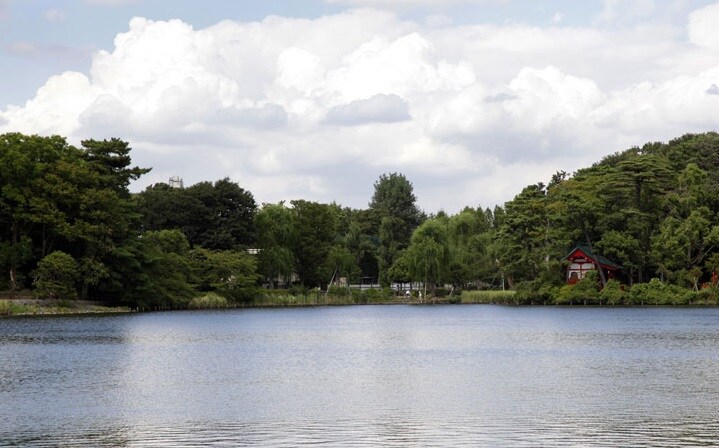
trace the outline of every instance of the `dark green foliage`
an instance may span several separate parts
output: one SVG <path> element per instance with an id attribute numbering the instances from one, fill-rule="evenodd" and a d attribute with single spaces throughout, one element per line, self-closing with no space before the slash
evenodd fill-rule
<path id="1" fill-rule="evenodd" d="M 189 187 L 186 192 L 190 198 L 194 199 L 202 205 L 198 215 L 194 216 L 190 233 L 192 235 L 191 244 L 214 250 L 225 250 L 250 247 L 255 243 L 254 224 L 254 216 L 256 209 L 256 204 L 251 193 L 243 189 L 237 184 L 226 178 L 213 183 L 202 182 Z"/>
<path id="2" fill-rule="evenodd" d="M 179 230 L 162 230 L 143 233 L 139 239 L 139 243 L 135 248 L 134 257 L 138 259 L 142 270 L 137 277 L 135 286 L 128 294 L 131 303 L 141 309 L 174 309 L 186 307 L 195 292 L 192 286 L 192 267 L 189 255 L 190 246 L 185 237 Z"/>
<path id="3" fill-rule="evenodd" d="M 105 140 L 99 141 L 90 139 L 81 142 L 82 146 L 84 159 L 88 161 L 93 170 L 99 175 L 101 179 L 99 187 L 112 189 L 122 196 L 129 196 L 128 187 L 132 180 L 136 180 L 142 175 L 151 170 L 137 167 L 129 168 L 131 163 L 130 148 L 128 143 L 116 138 L 110 140 Z"/>
<path id="4" fill-rule="evenodd" d="M 553 303 L 559 291 L 559 287 L 545 282 L 538 278 L 534 280 L 521 282 L 515 285 L 515 289 L 516 293 L 512 296 L 513 304 L 520 305 L 528 305 Z"/>
<path id="5" fill-rule="evenodd" d="M 599 285 L 599 277 L 597 271 L 591 271 L 581 281 L 574 285 L 563 285 L 556 293 L 554 299 L 554 303 L 561 305 L 572 305 L 576 304 L 591 305 L 598 304 L 600 296 Z"/>
<path id="6" fill-rule="evenodd" d="M 185 189 L 174 189 L 165 184 L 157 184 L 148 188 L 138 196 L 139 209 L 142 215 L 142 225 L 145 230 L 178 229 L 185 234 L 192 247 L 198 246 L 215 250 L 227 250 L 251 247 L 256 243 L 254 225 L 256 205 L 251 193 L 243 189 L 237 184 L 226 178 L 213 183 L 209 182 L 201 182 Z"/>
<path id="7" fill-rule="evenodd" d="M 506 204 L 504 216 L 495 212 L 495 222 L 501 222 L 493 245 L 502 270 L 513 280 L 531 281 L 531 289 L 539 291 L 542 285 L 558 285 L 553 279 L 540 280 L 543 266 L 562 258 L 573 246 L 581 244 L 621 265 L 620 280 L 635 288 L 623 290 L 603 270 L 597 271 L 600 285 L 607 285 L 599 296 L 580 285 L 562 288 L 551 296 L 556 303 L 677 304 L 694 302 L 688 289 L 699 291 L 719 265 L 719 194 L 719 177 L 716 173 L 719 166 L 719 134 L 708 133 L 681 137 L 666 144 L 655 143 L 613 154 L 591 167 L 580 170 L 572 176 L 555 175 L 545 190 L 541 184 L 528 187 Z M 524 285 L 518 285 L 520 299 L 527 291 Z M 545 299 L 546 293 L 534 292 L 536 298 Z M 656 275 L 660 278 L 645 284 L 647 280 Z"/>
<path id="8" fill-rule="evenodd" d="M 621 284 L 616 280 L 613 279 L 608 281 L 606 286 L 602 289 L 599 295 L 599 299 L 601 303 L 608 305 L 619 305 L 626 304 L 627 294 L 624 290 Z"/>
<path id="9" fill-rule="evenodd" d="M 194 276 L 194 280 L 197 290 L 203 292 L 215 292 L 220 295 L 235 303 L 250 302 L 257 293 L 257 283 L 258 279 L 256 261 L 255 257 L 245 252 L 235 251 L 212 251 L 200 248 L 192 250 L 189 255 Z"/>
<path id="10" fill-rule="evenodd" d="M 373 231 L 371 224 L 371 210 L 353 210 L 345 209 L 344 213 L 347 223 L 340 226 L 340 231 L 344 230 L 344 234 L 341 239 L 341 243 L 350 253 L 354 259 L 354 263 L 359 271 L 356 277 L 369 278 L 375 280 L 378 278 L 378 258 L 379 239 Z"/>
<path id="11" fill-rule="evenodd" d="M 138 208 L 142 216 L 141 225 L 144 230 L 179 229 L 190 239 L 195 236 L 198 230 L 198 217 L 202 215 L 203 204 L 195 197 L 189 195 L 185 189 L 171 188 L 168 184 L 160 183 L 148 187 L 141 193 L 136 196 Z"/>
<path id="12" fill-rule="evenodd" d="M 108 256 L 130 237 L 137 215 L 127 187 L 129 182 L 149 170 L 130 167 L 129 148 L 126 143 L 116 139 L 108 141 L 85 140 L 81 149 L 73 148 L 61 137 L 27 136 L 15 133 L 0 135 L 0 263 L 10 274 L 10 288 L 15 289 L 29 286 L 29 273 L 43 257 L 56 250 L 61 250 L 79 262 L 78 287 L 81 299 L 87 297 L 90 290 L 109 277 Z"/>
<path id="13" fill-rule="evenodd" d="M 501 225 L 498 229 L 495 242 L 495 249 L 500 267 L 512 281 L 530 281 L 538 276 L 545 261 L 552 256 L 548 243 L 548 232 L 550 231 L 545 187 L 541 184 L 527 187 L 511 201 L 506 204 Z"/>
<path id="14" fill-rule="evenodd" d="M 335 274 L 355 283 L 368 278 L 382 283 L 418 281 L 435 290 L 435 300 L 447 289 L 500 289 L 504 283 L 517 292 L 504 298 L 516 304 L 676 305 L 717 304 L 716 286 L 709 283 L 719 264 L 719 134 L 687 135 L 666 143 L 652 143 L 610 155 L 594 165 L 571 174 L 559 171 L 547 182 L 525 187 L 515 198 L 494 210 L 468 207 L 454 216 L 441 211 L 429 219 L 417 208 L 412 185 L 402 173 L 383 174 L 377 181 L 367 211 L 301 200 L 265 206 L 257 213 L 253 195 L 228 179 L 199 183 L 183 190 L 159 184 L 131 196 L 127 185 L 149 170 L 131 166 L 129 144 L 118 139 L 83 141 L 80 149 L 67 144 L 65 138 L 32 136 L 13 133 L 0 136 L 0 266 L 3 285 L 12 290 L 35 287 L 38 297 L 98 297 L 144 308 L 185 308 L 197 294 L 219 294 L 221 301 L 206 299 L 207 303 L 253 304 L 257 285 L 289 286 L 293 279 L 308 298 L 300 303 L 317 304 L 320 292 Z M 565 286 L 565 254 L 578 244 L 623 266 L 617 282 L 601 269 L 574 286 Z M 367 302 L 389 300 L 374 292 L 362 292 L 334 303 Z M 260 249 L 250 256 L 247 248 Z"/>
<path id="15" fill-rule="evenodd" d="M 43 258 L 39 263 L 34 275 L 35 296 L 42 299 L 63 299 L 61 300 L 75 299 L 77 295 L 76 285 L 75 284 L 78 278 L 78 265 L 76 261 L 72 256 L 60 251 L 55 251 Z"/>
<path id="16" fill-rule="evenodd" d="M 295 268 L 302 284 L 310 288 L 327 285 L 331 278 L 331 274 L 327 275 L 326 263 L 331 250 L 338 238 L 338 229 L 340 210 L 337 206 L 301 200 L 291 201 L 294 218 L 295 232 L 294 242 Z"/>
<path id="17" fill-rule="evenodd" d="M 378 221 L 378 233 L 380 244 L 378 251 L 378 263 L 381 283 L 385 285 L 389 284 L 391 280 L 387 276 L 388 269 L 392 266 L 396 258 L 409 244 L 412 233 L 421 222 L 421 214 L 415 203 L 416 199 L 413 192 L 413 186 L 404 175 L 395 173 L 381 175 L 374 185 L 374 193 L 369 206 Z"/>
<path id="18" fill-rule="evenodd" d="M 693 297 L 692 291 L 678 286 L 665 283 L 655 278 L 646 283 L 633 285 L 630 290 L 627 299 L 627 305 L 689 305 Z"/>

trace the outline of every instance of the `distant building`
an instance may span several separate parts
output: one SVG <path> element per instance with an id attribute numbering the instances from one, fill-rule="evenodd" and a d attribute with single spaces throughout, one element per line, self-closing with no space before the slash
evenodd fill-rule
<path id="1" fill-rule="evenodd" d="M 608 279 L 615 278 L 618 273 L 622 268 L 621 266 L 600 255 L 595 254 L 586 246 L 578 245 L 564 258 L 570 263 L 567 269 L 567 284 L 573 285 L 583 279 L 589 271 L 596 270 L 596 263 L 598 263 L 606 274 Z"/>
<path id="2" fill-rule="evenodd" d="M 169 186 L 172 188 L 177 188 L 181 189 L 184 188 L 183 179 L 178 176 L 173 176 L 169 178 Z"/>

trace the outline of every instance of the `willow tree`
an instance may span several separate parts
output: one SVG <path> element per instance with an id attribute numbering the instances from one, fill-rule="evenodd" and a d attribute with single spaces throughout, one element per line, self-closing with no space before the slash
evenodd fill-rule
<path id="1" fill-rule="evenodd" d="M 448 229 L 444 220 L 434 218 L 426 221 L 416 229 L 412 235 L 410 244 L 406 251 L 410 272 L 414 279 L 423 281 L 425 285 L 425 296 L 428 283 L 434 296 L 437 283 L 441 282 L 448 276 L 451 260 L 451 255 Z"/>
<path id="2" fill-rule="evenodd" d="M 257 230 L 257 242 L 259 250 L 259 271 L 272 288 L 279 282 L 289 283 L 295 264 L 293 252 L 293 247 L 295 239 L 294 216 L 291 210 L 281 202 L 277 204 L 264 204 L 255 217 L 255 226 Z"/>

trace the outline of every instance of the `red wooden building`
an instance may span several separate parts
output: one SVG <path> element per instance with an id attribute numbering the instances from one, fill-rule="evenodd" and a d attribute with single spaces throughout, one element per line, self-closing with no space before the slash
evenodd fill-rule
<path id="1" fill-rule="evenodd" d="M 592 252 L 588 247 L 580 245 L 574 248 L 565 258 L 569 263 L 567 270 L 567 283 L 571 285 L 575 284 L 585 277 L 586 273 L 595 269 L 598 262 L 608 279 L 616 278 L 622 267 L 602 256 Z"/>

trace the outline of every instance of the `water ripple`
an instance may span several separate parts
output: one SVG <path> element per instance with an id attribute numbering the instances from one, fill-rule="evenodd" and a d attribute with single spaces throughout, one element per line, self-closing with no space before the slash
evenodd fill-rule
<path id="1" fill-rule="evenodd" d="M 287 422 L 179 422 L 170 426 L 143 424 L 128 426 L 121 425 L 75 431 L 67 430 L 36 436 L 30 433 L 9 435 L 0 433 L 3 446 L 48 448 L 53 447 L 175 447 L 179 448 L 260 446 L 267 447 L 326 446 L 359 447 L 375 446 L 392 447 L 421 446 L 425 447 L 468 446 L 493 447 L 681 447 L 716 446 L 719 441 L 719 423 L 714 420 L 673 421 L 647 420 L 608 420 L 604 417 L 589 417 L 581 418 L 565 417 L 553 419 L 471 419 L 444 421 L 414 418 L 352 419 L 321 421 L 304 420 Z"/>

